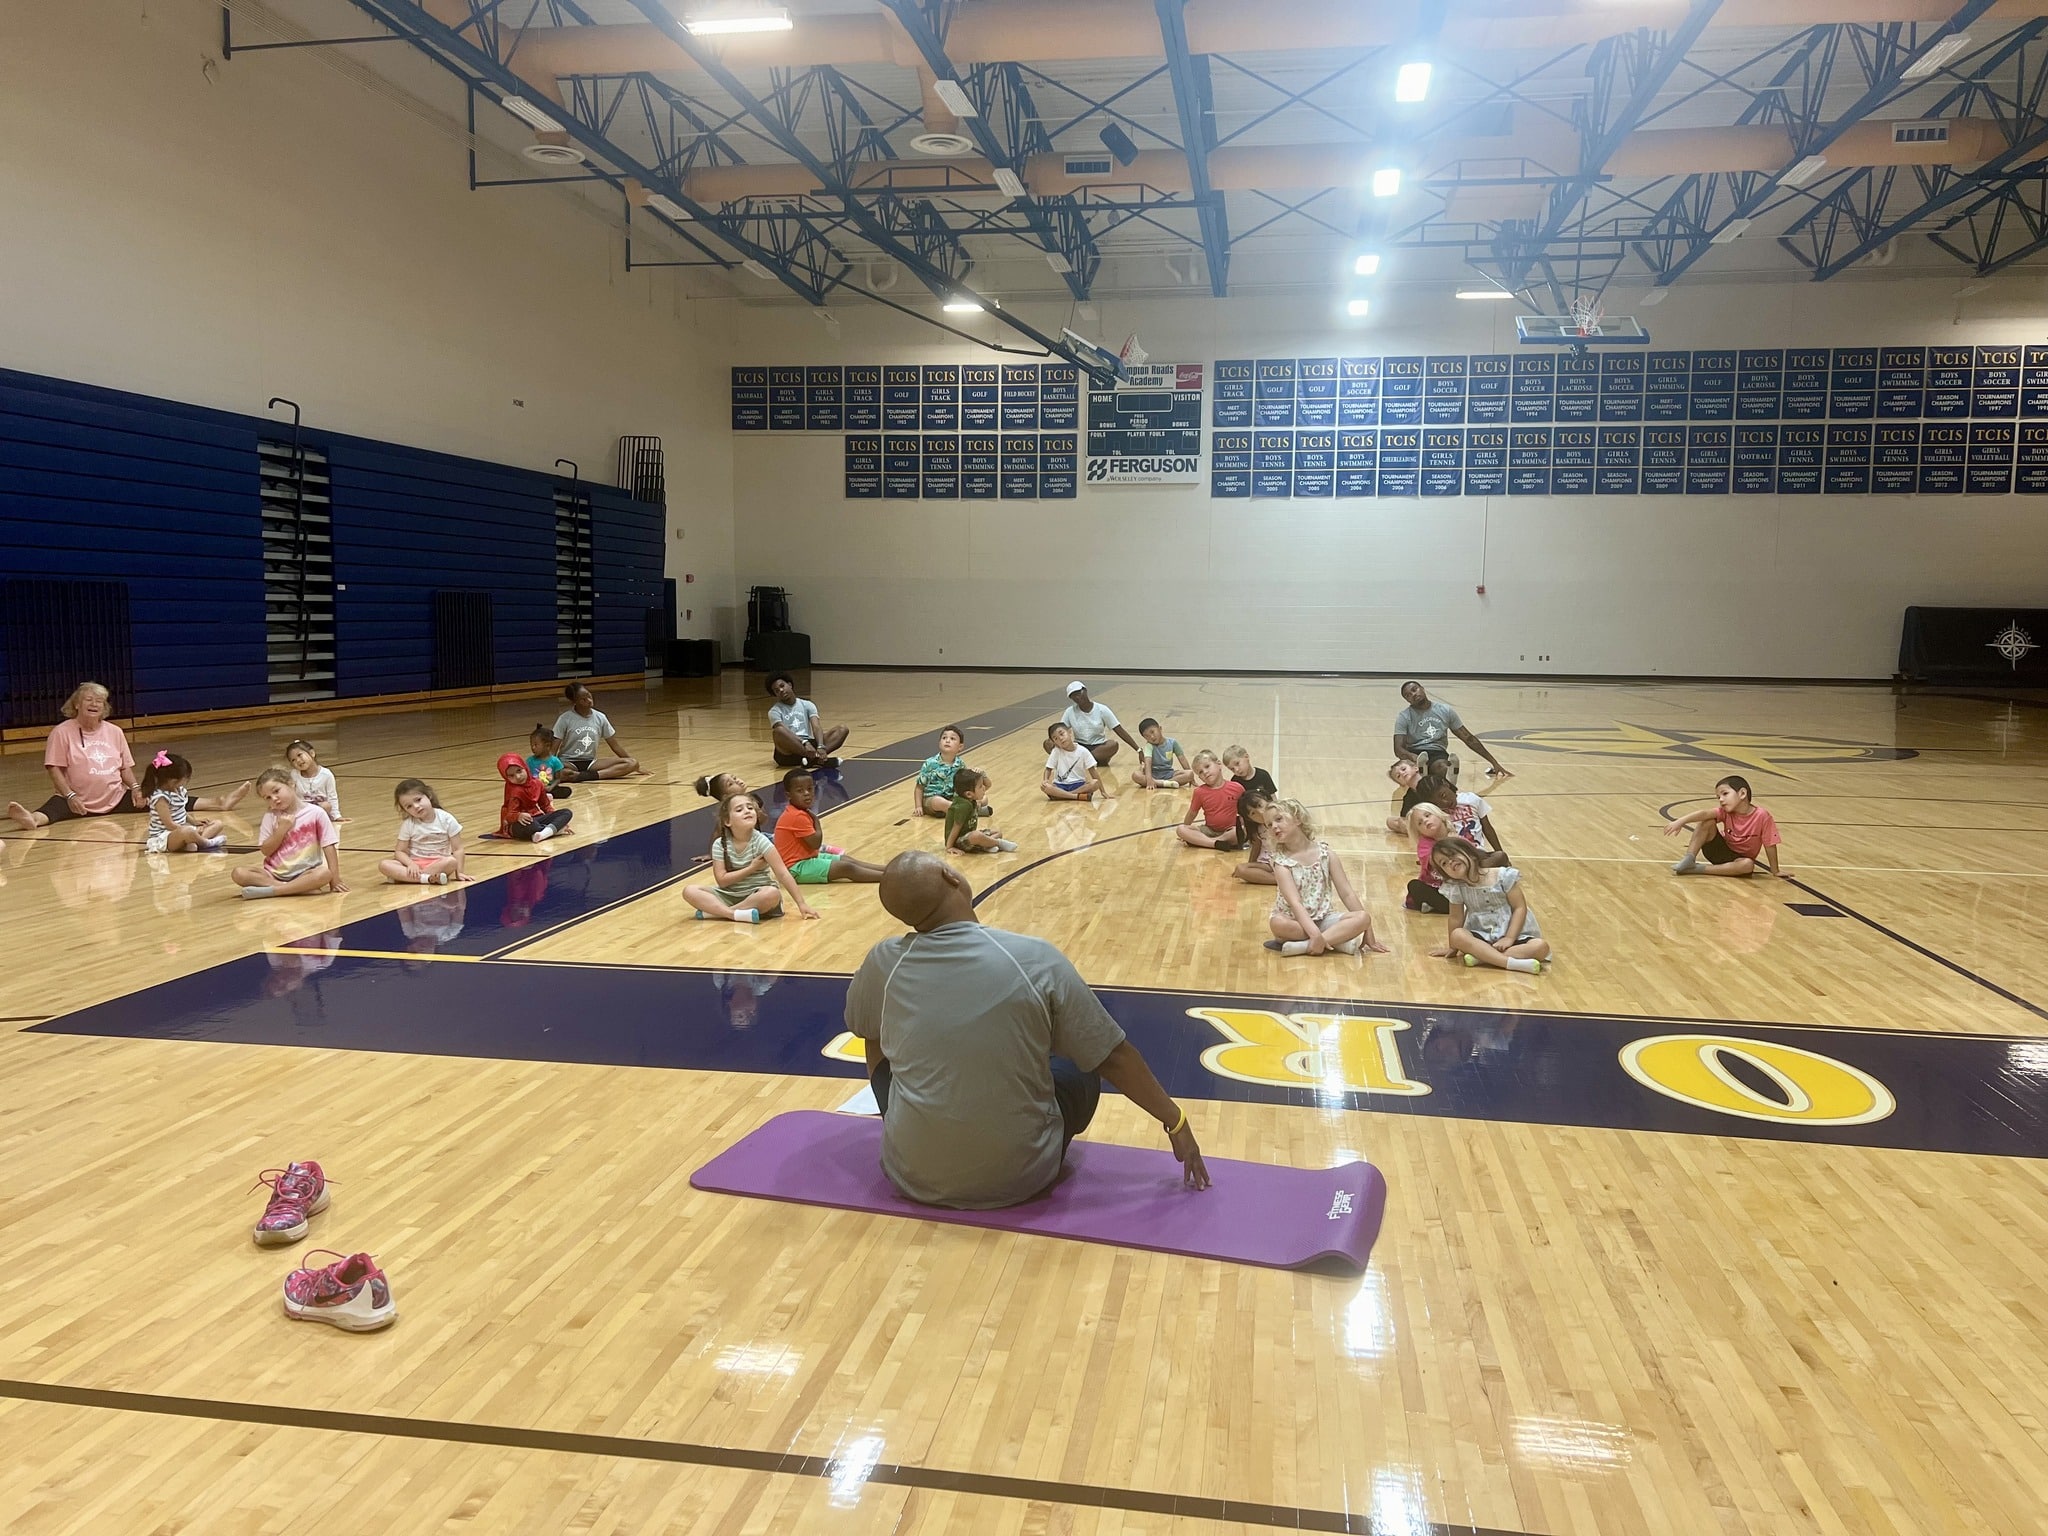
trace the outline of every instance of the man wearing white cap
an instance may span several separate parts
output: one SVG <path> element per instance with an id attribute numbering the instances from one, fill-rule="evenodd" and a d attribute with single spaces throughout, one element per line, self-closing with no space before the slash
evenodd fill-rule
<path id="1" fill-rule="evenodd" d="M 1066 691 L 1070 701 L 1061 719 L 1073 730 L 1076 745 L 1091 753 L 1098 765 L 1107 765 L 1118 752 L 1118 745 L 1108 737 L 1112 731 L 1142 757 L 1144 750 L 1129 734 L 1109 706 L 1092 701 L 1085 683 L 1077 680 L 1070 683 Z"/>

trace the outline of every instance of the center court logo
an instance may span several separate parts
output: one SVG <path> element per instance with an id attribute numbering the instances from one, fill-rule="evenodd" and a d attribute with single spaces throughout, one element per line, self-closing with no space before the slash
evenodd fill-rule
<path id="1" fill-rule="evenodd" d="M 1847 740 L 1733 731 L 1686 731 L 1615 722 L 1605 726 L 1557 727 L 1486 733 L 1484 740 L 1536 751 L 1598 757 L 1675 759 L 1752 769 L 1788 778 L 1797 778 L 1789 769 L 1796 766 L 1901 761 L 1917 756 L 1915 750 Z"/>

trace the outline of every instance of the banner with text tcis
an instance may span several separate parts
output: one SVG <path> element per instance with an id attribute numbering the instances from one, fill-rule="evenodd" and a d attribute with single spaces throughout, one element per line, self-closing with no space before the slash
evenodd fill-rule
<path id="1" fill-rule="evenodd" d="M 1129 370 L 1129 377 L 1112 388 L 1090 386 L 1085 481 L 1091 485 L 1153 485 L 1199 483 L 1201 475 L 1204 369 L 1202 364 L 1145 363 Z"/>

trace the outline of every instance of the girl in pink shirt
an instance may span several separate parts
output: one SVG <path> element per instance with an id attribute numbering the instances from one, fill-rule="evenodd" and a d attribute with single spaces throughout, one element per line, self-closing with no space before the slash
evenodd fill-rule
<path id="1" fill-rule="evenodd" d="M 1770 812 L 1753 804 L 1751 786 L 1744 777 L 1730 775 L 1717 782 L 1715 806 L 1668 822 L 1666 835 L 1678 835 L 1691 828 L 1691 841 L 1685 855 L 1673 866 L 1673 873 L 1744 877 L 1754 874 L 1762 858 L 1774 878 L 1781 875 L 1778 852 L 1781 836 Z"/>
<path id="2" fill-rule="evenodd" d="M 56 793 L 33 811 L 16 801 L 8 804 L 5 812 L 18 826 L 31 831 L 66 820 L 143 810 L 133 759 L 123 731 L 107 721 L 109 692 L 101 683 L 82 682 L 63 706 L 64 720 L 49 733 L 43 762 Z"/>
<path id="3" fill-rule="evenodd" d="M 268 808 L 259 831 L 262 865 L 232 869 L 231 876 L 244 898 L 303 895 L 326 891 L 345 893 L 338 860 L 338 834 L 324 810 L 301 800 L 288 771 L 272 767 L 257 778 L 258 793 Z"/>

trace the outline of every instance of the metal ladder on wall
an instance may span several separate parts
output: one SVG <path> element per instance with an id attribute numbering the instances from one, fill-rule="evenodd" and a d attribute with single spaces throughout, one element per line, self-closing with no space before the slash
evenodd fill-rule
<path id="1" fill-rule="evenodd" d="M 594 569 L 591 502 L 576 480 L 554 492 L 557 649 L 558 675 L 567 678 L 592 675 L 594 664 Z"/>
<path id="2" fill-rule="evenodd" d="M 258 443 L 269 693 L 271 703 L 327 699 L 336 696 L 336 656 L 333 553 L 330 480 L 326 454 L 296 442 L 263 440 Z"/>

